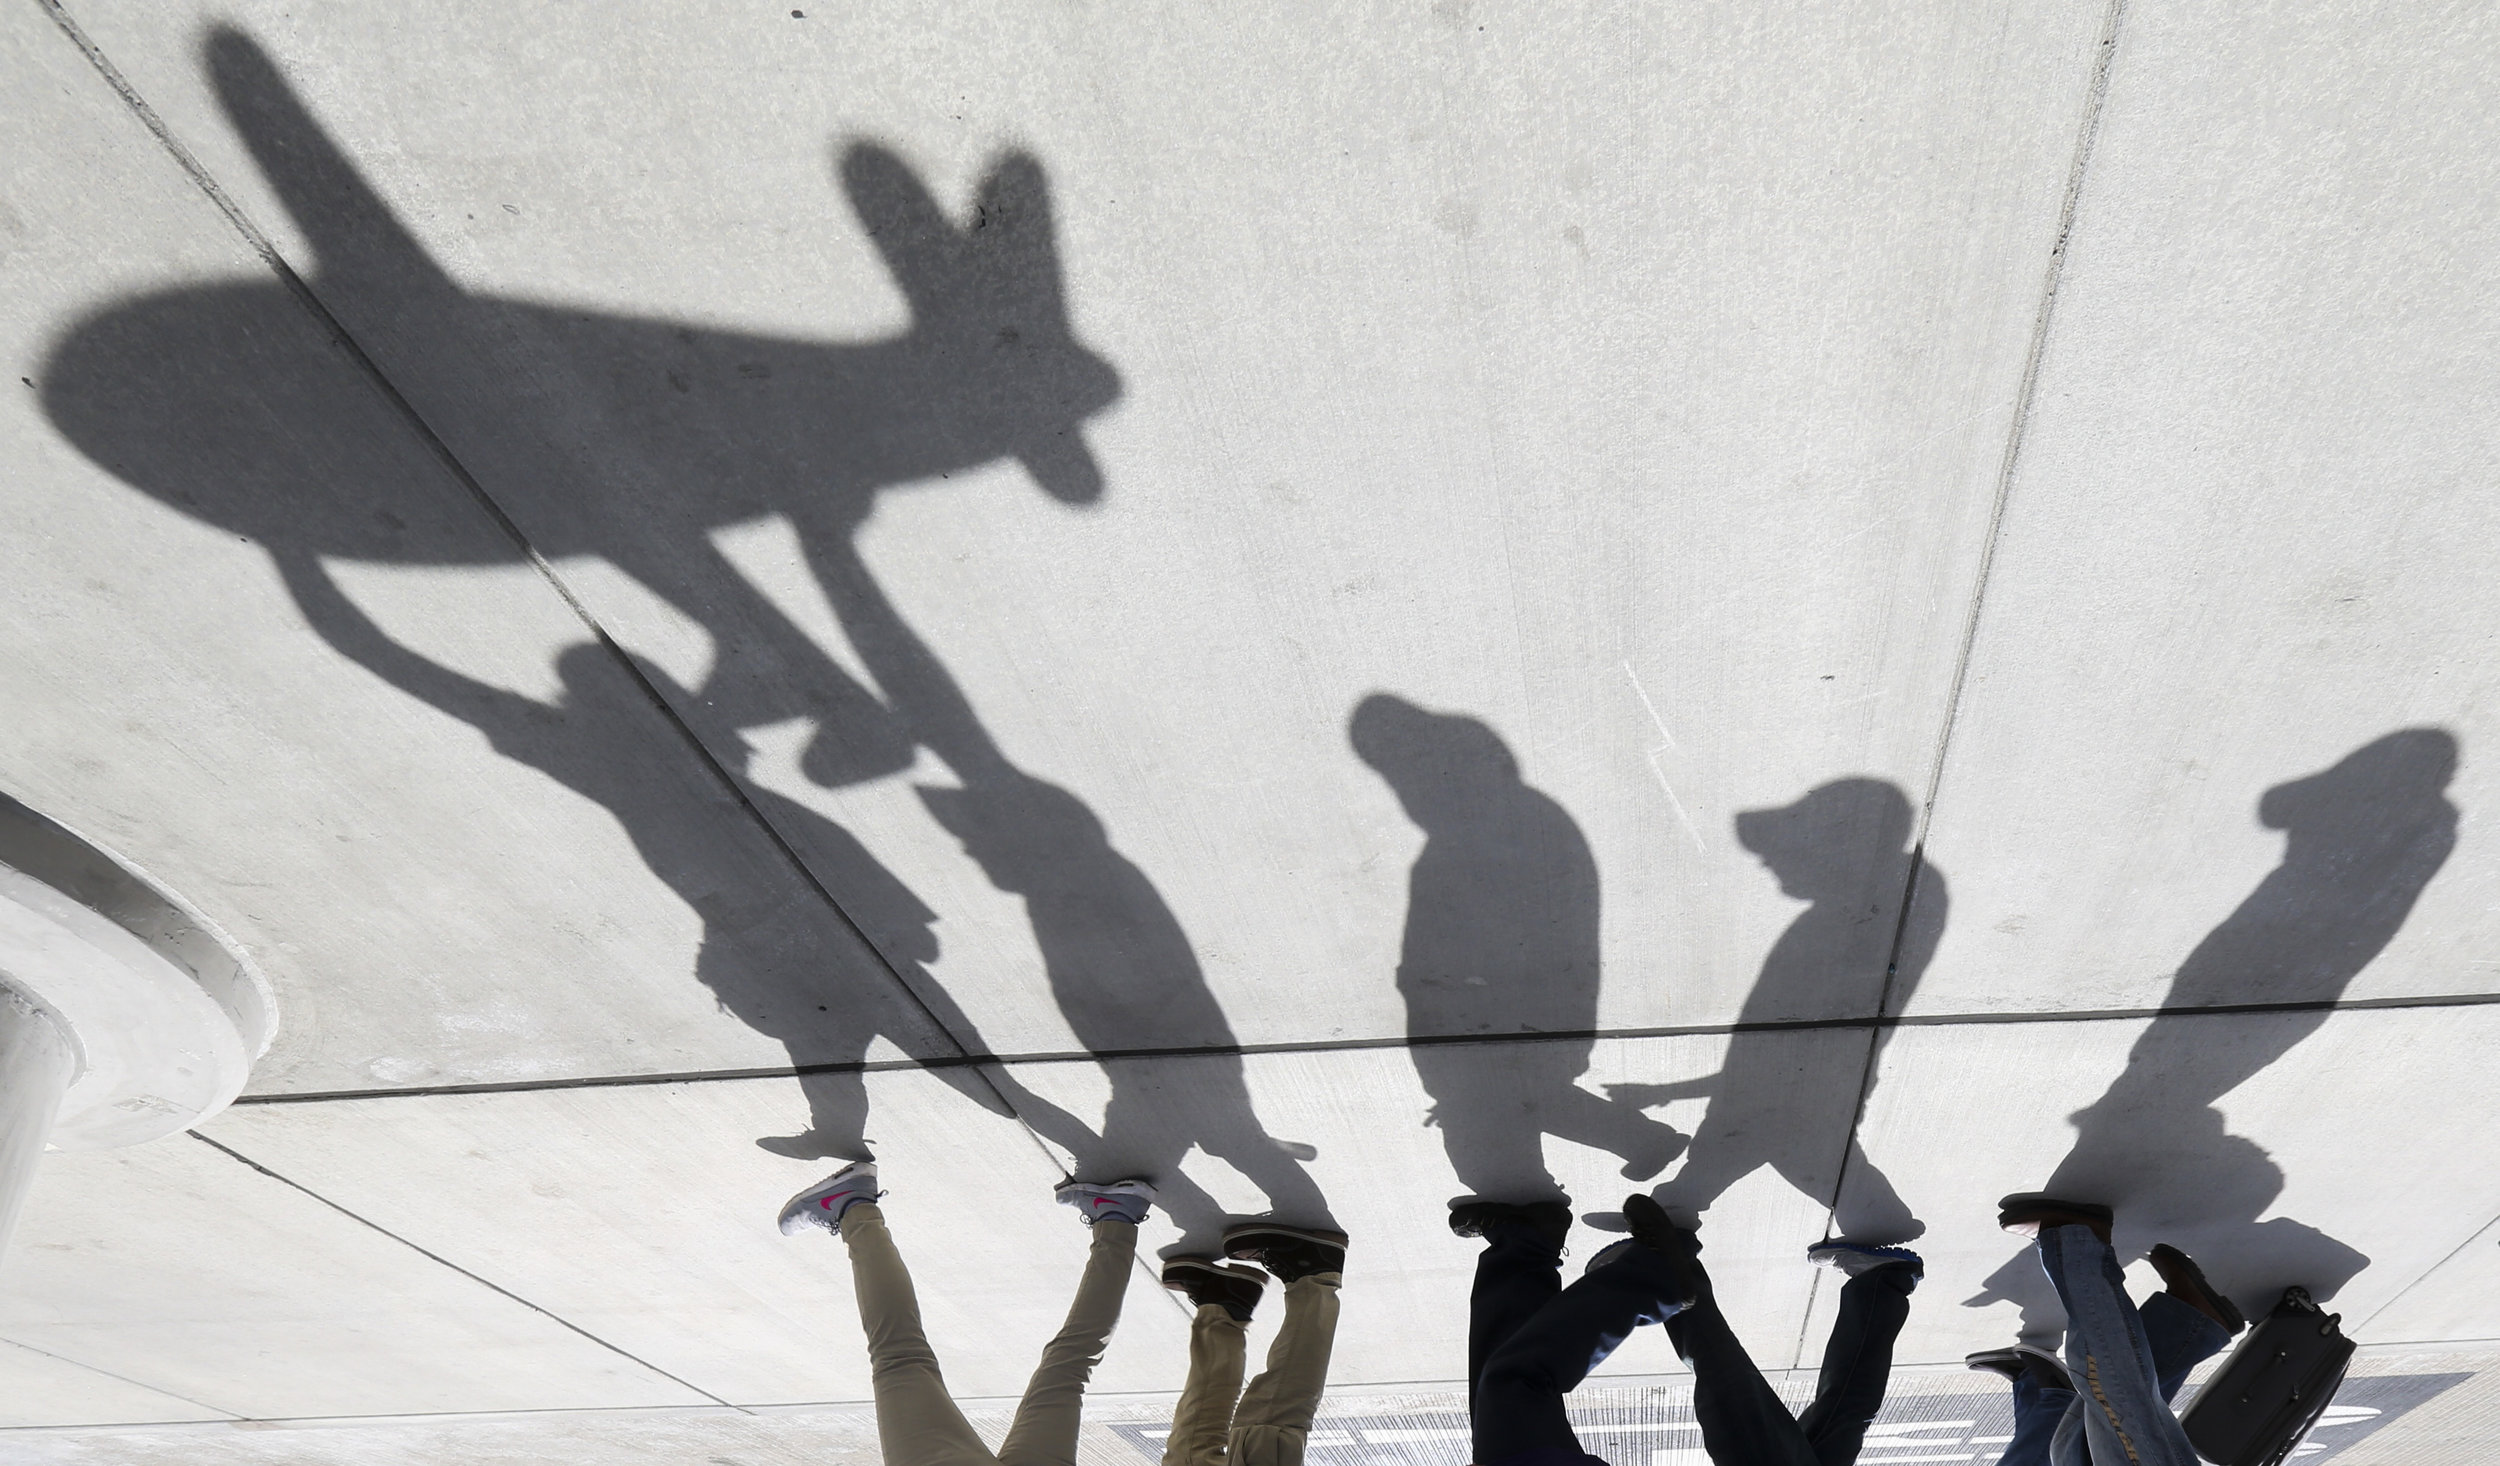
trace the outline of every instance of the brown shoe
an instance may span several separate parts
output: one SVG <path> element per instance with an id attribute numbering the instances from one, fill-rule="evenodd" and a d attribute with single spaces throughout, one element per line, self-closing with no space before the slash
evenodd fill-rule
<path id="1" fill-rule="evenodd" d="M 2146 1258 L 2162 1279 L 2168 1292 L 2222 1326 L 2228 1334 L 2235 1335 L 2247 1326 L 2245 1316 L 2230 1299 L 2211 1286 L 2199 1266 L 2184 1252 L 2166 1243 L 2154 1245 Z"/>
<path id="2" fill-rule="evenodd" d="M 2105 1205 L 2059 1199 L 2038 1193 L 2018 1193 L 2001 1199 L 1999 1223 L 2004 1230 L 2035 1239 L 2041 1227 L 2084 1225 L 2105 1245 L 2110 1241 L 2114 1211 Z"/>

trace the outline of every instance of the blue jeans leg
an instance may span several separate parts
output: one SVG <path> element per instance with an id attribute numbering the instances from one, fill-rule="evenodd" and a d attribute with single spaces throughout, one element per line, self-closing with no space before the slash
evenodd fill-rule
<path id="1" fill-rule="evenodd" d="M 1674 1313 L 1681 1284 L 1676 1271 L 1663 1254 L 1638 1246 L 1554 1295 L 1495 1349 L 1478 1376 L 1472 1418 L 1475 1461 L 1483 1466 L 1541 1466 L 1545 1463 L 1595 1460 L 1582 1451 L 1565 1413 L 1564 1398 L 1640 1324 L 1661 1322 Z"/>
<path id="2" fill-rule="evenodd" d="M 1884 1402 L 1895 1341 L 1909 1314 L 1909 1296 L 1919 1282 L 1914 1268 L 1907 1263 L 1879 1267 L 1848 1281 L 1841 1290 L 1838 1312 L 1818 1376 L 1816 1397 L 1798 1422 L 1822 1466 L 1847 1466 L 1858 1458 L 1868 1428 Z"/>
<path id="3" fill-rule="evenodd" d="M 2230 1339 L 2220 1325 L 2165 1291 L 2146 1301 L 2139 1309 L 2155 1369 L 2158 1387 L 2165 1401 L 2173 1400 L 2194 1366 L 2221 1350 Z M 1997 1466 L 2051 1466 L 2050 1446 L 2059 1423 L 2076 1400 L 2075 1392 L 2045 1385 L 2026 1373 L 2013 1381 L 2015 1432 Z"/>
<path id="4" fill-rule="evenodd" d="M 2052 1442 L 2059 1426 L 2077 1397 L 2073 1391 L 2048 1386 L 2028 1372 L 2016 1377 L 2013 1383 L 2015 1430 L 1997 1466 L 2050 1466 Z"/>
<path id="5" fill-rule="evenodd" d="M 2067 1311 L 2066 1362 L 2078 1395 L 2052 1444 L 2052 1466 L 2067 1466 L 2088 1451 L 2090 1459 L 2142 1466 L 2199 1466 L 2199 1460 L 2165 1399 L 2143 1319 L 2126 1295 L 2122 1272 L 2110 1247 L 2082 1226 L 2042 1227 L 2036 1243 L 2046 1273 Z"/>
<path id="6" fill-rule="evenodd" d="M 1560 1248 L 1543 1229 L 1514 1217 L 1494 1222 L 1485 1232 L 1486 1245 L 1477 1263 L 1470 1303 L 1467 1374 L 1470 1418 L 1475 1414 L 1477 1381 L 1498 1347 L 1562 1290 Z"/>
<path id="7" fill-rule="evenodd" d="M 2195 1366 L 2220 1351 L 2231 1339 L 2221 1325 L 2165 1290 L 2148 1299 L 2139 1309 L 2163 1400 L 2172 1401 Z"/>

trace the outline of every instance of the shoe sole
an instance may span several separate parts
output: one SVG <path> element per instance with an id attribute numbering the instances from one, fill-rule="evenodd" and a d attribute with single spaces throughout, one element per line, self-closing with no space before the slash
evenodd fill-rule
<path id="1" fill-rule="evenodd" d="M 2000 1199 L 1999 1227 L 2009 1230 L 2016 1226 L 2045 1224 L 2045 1213 L 2060 1213 L 2086 1220 L 2079 1224 L 2096 1225 L 2099 1230 L 2105 1231 L 2114 1224 L 2114 1209 L 2105 1205 L 2067 1200 L 2038 1193 L 2019 1193 Z"/>
<path id="2" fill-rule="evenodd" d="M 1185 1291 L 1189 1276 L 1193 1274 L 1226 1278 L 1258 1284 L 1263 1288 L 1267 1280 L 1264 1274 L 1253 1268 L 1228 1264 L 1202 1258 L 1175 1258 L 1166 1262 L 1160 1275 L 1162 1286 L 1175 1291 Z"/>
<path id="3" fill-rule="evenodd" d="M 1854 1256 L 1881 1259 L 1867 1270 L 1885 1266 L 1907 1264 L 1917 1271 L 1919 1281 L 1924 1281 L 1923 1258 L 1909 1249 L 1893 1245 L 1826 1243 L 1808 1247 L 1806 1255 L 1811 1264 L 1829 1266 L 1845 1275 L 1847 1270 L 1839 1265 L 1837 1258 Z"/>
<path id="4" fill-rule="evenodd" d="M 1346 1249 L 1348 1238 L 1344 1233 L 1321 1229 L 1268 1224 L 1260 1224 L 1229 1229 L 1222 1235 L 1221 1244 L 1227 1256 L 1236 1256 L 1235 1247 L 1263 1238 L 1278 1238 L 1342 1250 Z"/>
<path id="5" fill-rule="evenodd" d="M 2177 1289 L 2169 1284 L 2169 1273 L 2175 1270 L 2225 1317 L 2222 1322 L 2232 1335 L 2236 1335 L 2247 1326 L 2247 1319 L 2237 1305 L 2212 1286 L 2199 1265 L 2181 1250 L 2168 1244 L 2156 1244 L 2149 1255 L 2157 1260 L 2166 1254 L 2173 1266 L 2164 1269 L 2156 1261 L 2156 1271 L 2164 1276 L 2165 1286 L 2175 1293 Z"/>
<path id="6" fill-rule="evenodd" d="M 1540 1220 L 1532 1214 L 1538 1207 L 1553 1206 L 1561 1208 L 1563 1227 L 1567 1234 L 1570 1220 L 1568 1197 L 1555 1201 L 1520 1203 L 1495 1202 L 1481 1198 L 1470 1197 L 1450 1202 L 1449 1226 L 1454 1235 L 1464 1239 L 1481 1240 L 1484 1236 L 1483 1225 L 1507 1217 L 1515 1217 L 1538 1226 Z M 1461 1214 L 1477 1208 L 1484 1209 L 1486 1215 L 1469 1219 L 1469 1227 L 1462 1227 Z"/>
<path id="7" fill-rule="evenodd" d="M 1157 1192 L 1152 1184 L 1141 1179 L 1125 1179 L 1109 1183 L 1067 1182 L 1055 1189 L 1054 1198 L 1064 1204 L 1088 1193 L 1110 1195 L 1131 1196 L 1150 1203 L 1157 1199 Z"/>
<path id="8" fill-rule="evenodd" d="M 2041 1362 L 2053 1372 L 2059 1382 L 2059 1387 L 2072 1391 L 2076 1386 L 2062 1359 L 2050 1351 L 2027 1345 L 2016 1345 L 2012 1351 L 2023 1358 Z"/>

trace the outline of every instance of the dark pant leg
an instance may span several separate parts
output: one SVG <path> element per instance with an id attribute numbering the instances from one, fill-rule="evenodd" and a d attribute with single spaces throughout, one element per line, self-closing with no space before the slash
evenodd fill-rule
<path id="1" fill-rule="evenodd" d="M 1478 1260 L 1470 1303 L 1467 1374 L 1470 1418 L 1475 1412 L 1477 1382 L 1485 1366 L 1502 1343 L 1560 1291 L 1560 1248 L 1543 1230 L 1515 1217 L 1495 1222 L 1485 1233 L 1487 1245 Z"/>
<path id="2" fill-rule="evenodd" d="M 1909 1296 L 1919 1281 L 1913 1264 L 1901 1263 L 1878 1267 L 1848 1281 L 1841 1290 L 1838 1312 L 1819 1373 L 1816 1397 L 1798 1423 L 1823 1466 L 1847 1466 L 1856 1460 L 1867 1431 L 1885 1398 L 1894 1345 L 1909 1313 Z"/>
<path id="3" fill-rule="evenodd" d="M 1474 1460 L 1482 1466 L 1540 1466 L 1544 1463 L 1588 1460 L 1568 1422 L 1563 1399 L 1641 1323 L 1661 1322 L 1675 1311 L 1683 1287 L 1679 1275 L 1666 1257 L 1646 1247 L 1636 1247 L 1552 1297 L 1493 1351 L 1478 1380 L 1473 1414 Z"/>
<path id="4" fill-rule="evenodd" d="M 2049 1466 L 2051 1441 L 2076 1396 L 2072 1390 L 2050 1386 L 2028 1369 L 2013 1380 L 2014 1432 L 1997 1466 Z"/>
<path id="5" fill-rule="evenodd" d="M 1675 1348 L 1694 1372 L 1694 1410 L 1705 1450 L 1713 1462 L 1733 1466 L 1819 1466 L 1817 1455 L 1798 1423 L 1761 1374 L 1728 1325 L 1707 1288 L 1694 1306 L 1675 1315 L 1667 1327 Z"/>
<path id="6" fill-rule="evenodd" d="M 2173 1400 L 2194 1367 L 2226 1346 L 2231 1338 L 2221 1325 L 2165 1290 L 2138 1307 L 2163 1399 Z"/>

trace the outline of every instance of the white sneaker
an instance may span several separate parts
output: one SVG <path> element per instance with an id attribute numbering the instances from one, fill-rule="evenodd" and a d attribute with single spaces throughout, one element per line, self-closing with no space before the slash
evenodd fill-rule
<path id="1" fill-rule="evenodd" d="M 1081 1218 L 1088 1227 L 1105 1220 L 1139 1224 L 1147 1217 L 1156 1194 L 1155 1189 L 1143 1179 L 1128 1179 L 1100 1185 L 1071 1181 L 1059 1186 L 1054 1194 L 1059 1203 L 1076 1207 Z"/>
<path id="2" fill-rule="evenodd" d="M 811 1226 L 838 1234 L 841 1215 L 853 1204 L 872 1201 L 885 1194 L 877 1188 L 877 1167 L 873 1161 L 854 1161 L 813 1187 L 789 1199 L 779 1215 L 779 1230 L 785 1235 L 794 1235 Z"/>

